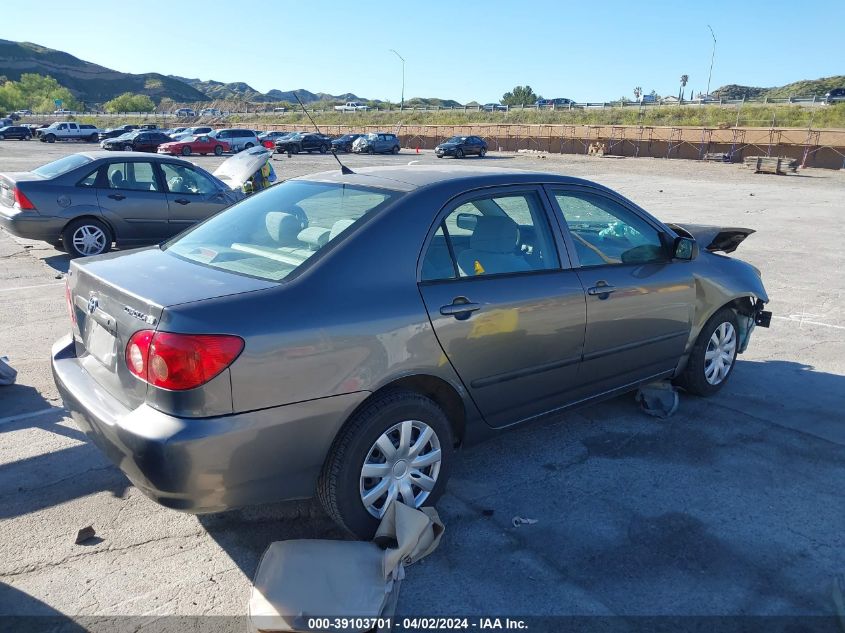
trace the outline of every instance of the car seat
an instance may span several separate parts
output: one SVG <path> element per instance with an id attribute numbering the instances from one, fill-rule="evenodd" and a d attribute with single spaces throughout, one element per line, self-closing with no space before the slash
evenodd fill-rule
<path id="1" fill-rule="evenodd" d="M 477 224 L 470 238 L 470 246 L 458 255 L 458 263 L 463 275 L 490 274 L 514 272 L 531 270 L 531 267 L 524 257 L 516 251 L 519 239 L 519 228 L 515 221 L 506 216 L 478 216 Z M 476 264 L 481 266 L 480 272 Z"/>
<path id="2" fill-rule="evenodd" d="M 111 187 L 115 189 L 123 188 L 124 183 L 124 179 L 123 174 L 121 170 L 115 170 L 110 177 Z"/>

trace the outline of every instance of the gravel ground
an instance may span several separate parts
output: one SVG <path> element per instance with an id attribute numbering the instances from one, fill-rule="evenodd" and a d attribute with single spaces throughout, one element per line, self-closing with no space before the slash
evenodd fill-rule
<path id="1" fill-rule="evenodd" d="M 831 614 L 833 577 L 845 571 L 843 548 L 845 409 L 845 282 L 841 239 L 843 172 L 809 169 L 796 176 L 753 175 L 740 166 L 679 161 L 491 154 L 486 160 L 466 159 L 462 164 L 545 170 L 589 178 L 616 189 L 665 220 L 752 227 L 758 230 L 735 253 L 762 270 L 775 316 L 770 330 L 758 329 L 725 390 L 710 400 L 682 397 L 680 412 L 665 422 L 642 415 L 630 395 L 562 416 L 560 420 L 529 426 L 462 453 L 440 508 L 448 532 L 434 555 L 407 570 L 398 608 L 402 614 L 525 615 L 738 615 Z M 291 538 L 340 537 L 316 505 L 304 502 L 198 517 L 163 509 L 146 498 L 91 445 L 63 412 L 49 371 L 49 346 L 69 330 L 61 280 L 68 258 L 47 245 L 13 238 L 0 230 L 0 350 L 20 372 L 16 386 L 0 388 L 0 615 L 141 616 L 243 614 L 257 560 L 269 541 Z M 0 171 L 23 171 L 89 145 L 0 142 Z M 275 161 L 282 178 L 334 167 L 331 156 L 307 155 Z M 449 163 L 403 150 L 398 156 L 344 156 L 350 167 L 373 164 Z M 93 524 L 98 537 L 85 545 L 73 545 L 77 529 Z M 538 519 L 536 524 L 513 528 L 514 515 Z M 222 159 L 195 157 L 197 163 L 212 170 Z"/>

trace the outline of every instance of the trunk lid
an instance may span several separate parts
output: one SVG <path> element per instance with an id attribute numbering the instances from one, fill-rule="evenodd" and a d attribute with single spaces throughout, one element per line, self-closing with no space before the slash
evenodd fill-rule
<path id="1" fill-rule="evenodd" d="M 43 177 L 31 172 L 8 172 L 6 173 L 0 173 L 0 205 L 9 208 L 14 207 L 14 196 L 13 191 L 15 187 L 24 182 L 31 181 L 43 180 Z"/>
<path id="2" fill-rule="evenodd" d="M 68 277 L 71 304 L 76 318 L 74 334 L 77 355 L 86 371 L 111 395 L 130 408 L 138 407 L 146 398 L 148 385 L 129 371 L 124 356 L 129 339 L 140 330 L 157 329 L 165 309 L 170 306 L 228 295 L 276 287 L 275 283 L 242 276 L 188 262 L 155 247 L 151 247 L 128 253 L 118 253 L 72 261 Z"/>
<path id="3" fill-rule="evenodd" d="M 698 243 L 700 248 L 713 252 L 721 251 L 727 253 L 731 253 L 735 251 L 739 244 L 756 231 L 752 229 L 736 227 L 725 227 L 689 224 L 670 224 L 669 227 L 680 235 L 694 238 Z"/>
<path id="4" fill-rule="evenodd" d="M 272 156 L 272 151 L 262 146 L 258 146 L 242 151 L 223 162 L 212 174 L 233 189 L 240 189 L 248 178 L 261 168 Z"/>

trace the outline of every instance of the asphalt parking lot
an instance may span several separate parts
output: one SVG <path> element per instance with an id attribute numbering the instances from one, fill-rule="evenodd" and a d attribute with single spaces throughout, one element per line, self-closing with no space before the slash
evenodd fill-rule
<path id="1" fill-rule="evenodd" d="M 705 164 L 675 160 L 489 154 L 487 159 L 465 159 L 462 164 L 545 170 L 590 178 L 616 189 L 664 220 L 756 228 L 735 254 L 762 270 L 774 315 L 771 330 L 757 329 L 729 384 L 712 400 L 682 396 L 679 412 L 666 421 L 641 414 L 630 395 L 513 432 L 462 453 L 439 509 L 448 530 L 438 551 L 406 572 L 398 612 L 419 615 L 793 615 L 834 613 L 834 580 L 845 573 L 845 458 L 845 286 L 841 212 L 845 171 L 806 170 L 795 176 L 754 175 L 739 165 Z M 251 579 L 263 549 L 274 539 L 342 537 L 315 504 L 304 502 L 197 517 L 162 508 L 146 498 L 89 443 L 61 409 L 48 364 L 50 345 L 69 330 L 61 277 L 68 267 L 67 256 L 45 244 L 20 240 L 0 231 L 0 351 L 19 372 L 16 386 L 0 387 L 0 615 L 243 615 Z M 95 149 L 92 145 L 0 142 L 0 171 L 24 171 L 71 152 Z M 337 167 L 330 155 L 279 156 L 274 165 L 281 178 Z M 348 165 L 434 163 L 448 169 L 450 160 L 404 150 L 397 156 L 343 156 Z M 86 545 L 73 544 L 78 529 L 92 524 L 98 536 Z M 192 157 L 211 171 L 223 158 Z M 513 527 L 514 516 L 536 519 L 536 524 Z"/>

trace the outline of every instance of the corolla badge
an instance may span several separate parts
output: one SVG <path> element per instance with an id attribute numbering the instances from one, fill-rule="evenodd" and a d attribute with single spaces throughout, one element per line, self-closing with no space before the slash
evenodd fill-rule
<path id="1" fill-rule="evenodd" d="M 156 317 L 149 315 L 143 313 L 129 306 L 124 306 L 123 309 L 127 314 L 146 323 L 150 325 L 155 325 L 157 321 Z"/>

